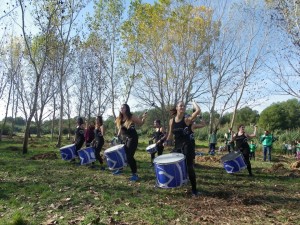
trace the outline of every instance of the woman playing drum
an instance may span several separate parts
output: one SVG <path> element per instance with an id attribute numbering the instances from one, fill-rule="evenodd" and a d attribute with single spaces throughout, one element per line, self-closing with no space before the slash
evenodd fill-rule
<path id="1" fill-rule="evenodd" d="M 104 144 L 104 129 L 103 120 L 102 116 L 97 116 L 96 119 L 96 127 L 94 131 L 94 134 L 95 138 L 92 145 L 95 149 L 95 156 L 96 158 L 99 162 L 101 166 L 101 170 L 105 170 L 105 168 L 103 165 L 103 161 L 102 157 L 100 153 L 102 148 Z"/>
<path id="2" fill-rule="evenodd" d="M 163 127 L 161 125 L 161 121 L 157 119 L 157 120 L 154 121 L 154 125 L 155 131 L 153 135 L 153 140 L 155 141 L 156 147 L 156 148 L 158 156 L 162 155 L 164 148 L 163 144 L 165 136 L 165 132 Z M 154 152 L 150 154 L 151 156 L 151 166 L 153 166 L 153 161 L 155 157 L 155 154 L 156 152 Z"/>
<path id="3" fill-rule="evenodd" d="M 201 111 L 198 105 L 193 101 L 193 106 L 195 110 L 190 117 L 185 117 L 185 106 L 183 102 L 179 102 L 174 109 L 171 110 L 171 114 L 175 117 L 169 120 L 169 130 L 167 138 L 165 143 L 167 143 L 174 138 L 175 140 L 175 147 L 173 152 L 183 153 L 185 155 L 186 159 L 188 176 L 191 183 L 192 189 L 192 196 L 196 196 L 199 194 L 196 187 L 196 177 L 194 169 L 195 148 L 193 147 L 193 143 L 190 137 L 191 130 L 189 126 L 191 125 L 197 116 Z"/>
<path id="4" fill-rule="evenodd" d="M 118 129 L 118 135 L 121 135 L 126 137 L 125 143 L 124 148 L 125 146 L 125 150 L 127 161 L 131 169 L 132 175 L 130 179 L 130 181 L 136 181 L 139 179 L 137 173 L 137 169 L 136 160 L 134 159 L 134 155 L 136 151 L 138 143 L 138 135 L 135 128 L 135 124 L 140 125 L 144 124 L 146 117 L 146 113 L 143 114 L 142 119 L 141 119 L 134 115 L 130 112 L 130 108 L 127 104 L 123 104 L 121 107 L 119 115 L 116 120 L 116 125 Z M 117 171 L 113 173 L 116 175 L 122 173 L 122 170 L 117 170 Z"/>
<path id="5" fill-rule="evenodd" d="M 248 139 L 256 137 L 256 132 L 257 126 L 254 126 L 254 130 L 253 134 L 249 134 L 245 133 L 245 126 L 243 125 L 239 125 L 238 128 L 238 132 L 232 136 L 232 141 L 235 141 L 236 150 L 241 152 L 243 155 L 245 162 L 246 166 L 247 164 L 247 169 L 249 173 L 249 176 L 253 176 L 251 166 L 249 155 L 250 155 L 250 148 L 248 143 Z"/>

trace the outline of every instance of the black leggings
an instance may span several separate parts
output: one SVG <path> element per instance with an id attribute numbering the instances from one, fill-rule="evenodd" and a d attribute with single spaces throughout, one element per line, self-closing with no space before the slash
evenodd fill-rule
<path id="1" fill-rule="evenodd" d="M 125 152 L 127 159 L 127 161 L 130 167 L 132 173 L 135 174 L 137 171 L 137 166 L 135 158 L 134 160 L 134 155 L 136 151 L 138 143 L 138 137 L 134 137 L 132 138 L 127 138 L 125 142 Z"/>
<path id="2" fill-rule="evenodd" d="M 164 146 L 162 145 L 157 145 L 156 148 L 157 148 L 157 152 L 158 156 L 162 155 L 164 148 Z M 156 152 L 152 153 L 151 154 L 151 162 L 153 162 L 153 160 L 155 157 Z"/>
<path id="3" fill-rule="evenodd" d="M 250 150 L 248 149 L 240 149 L 240 150 L 243 155 L 245 163 L 247 167 L 248 173 L 251 174 L 252 174 L 252 170 L 250 160 Z"/>
<path id="4" fill-rule="evenodd" d="M 98 142 L 97 143 L 95 149 L 95 156 L 97 160 L 98 160 L 101 165 L 103 164 L 103 160 L 100 153 L 102 148 L 104 144 L 104 139 L 102 142 L 102 140 Z"/>
<path id="5" fill-rule="evenodd" d="M 192 145 L 193 144 L 184 144 L 181 149 L 175 149 L 175 152 L 182 153 L 184 154 L 186 158 L 187 170 L 190 182 L 191 182 L 192 190 L 195 191 L 197 190 L 196 185 L 196 176 L 194 168 L 194 164 L 195 150 Z"/>

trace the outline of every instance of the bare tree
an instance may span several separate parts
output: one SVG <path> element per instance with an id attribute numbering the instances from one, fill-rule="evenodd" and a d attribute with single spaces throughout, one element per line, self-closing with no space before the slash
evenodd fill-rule
<path id="1" fill-rule="evenodd" d="M 275 76 L 271 80 L 272 83 L 276 85 L 277 88 L 275 89 L 274 93 L 284 95 L 292 96 L 300 99 L 299 83 L 300 73 L 299 59 L 300 57 L 300 2 L 293 0 L 275 0 L 266 2 L 270 8 L 271 12 L 271 23 L 275 23 L 279 28 L 279 33 L 278 29 L 273 32 L 285 37 L 285 39 L 281 42 L 280 48 L 274 54 L 274 61 L 277 63 L 271 62 L 268 65 L 270 70 Z M 284 31 L 286 35 L 282 34 Z"/>
<path id="2" fill-rule="evenodd" d="M 31 37 L 27 30 L 25 16 L 26 12 L 25 8 L 26 8 L 24 1 L 18 0 L 21 11 L 22 24 L 21 26 L 27 53 L 29 57 L 29 60 L 33 69 L 34 84 L 33 84 L 31 97 L 32 100 L 29 109 L 28 116 L 26 121 L 26 125 L 23 144 L 23 154 L 26 154 L 28 150 L 28 140 L 30 133 L 29 134 L 30 129 L 30 125 L 33 117 L 36 112 L 37 104 L 39 93 L 39 88 L 47 58 L 49 48 L 49 42 L 48 42 L 50 34 L 52 30 L 52 20 L 54 15 L 53 11 L 44 10 L 45 5 L 41 1 L 40 5 L 36 4 L 36 12 L 43 12 L 46 14 L 41 14 L 36 17 L 39 18 L 43 15 L 43 23 L 37 23 L 40 27 L 40 31 L 43 32 L 43 39 L 40 44 L 40 48 L 41 50 L 39 55 L 35 55 L 33 51 L 33 44 L 38 44 L 37 42 L 33 42 Z"/>
<path id="3" fill-rule="evenodd" d="M 11 37 L 10 43 L 7 47 L 6 45 L 7 50 L 7 54 L 5 59 L 3 60 L 7 73 L 6 77 L 2 81 L 4 86 L 8 81 L 8 92 L 6 106 L 4 121 L 3 121 L 0 133 L 0 141 L 2 140 L 3 128 L 5 127 L 6 123 L 6 119 L 8 114 L 8 110 L 11 103 L 14 104 L 14 97 L 15 95 L 13 91 L 15 87 L 15 79 L 16 75 L 20 73 L 21 68 L 21 64 L 23 56 L 21 55 L 23 55 L 22 51 L 23 47 L 19 40 L 15 38 Z M 0 100 L 1 98 L 1 90 L 0 92 Z"/>

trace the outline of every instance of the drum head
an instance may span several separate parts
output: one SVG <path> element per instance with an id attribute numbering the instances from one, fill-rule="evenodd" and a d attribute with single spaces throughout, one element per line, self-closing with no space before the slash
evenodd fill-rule
<path id="1" fill-rule="evenodd" d="M 149 145 L 146 149 L 146 150 L 151 149 L 156 147 L 156 144 L 153 144 Z"/>
<path id="2" fill-rule="evenodd" d="M 71 145 L 64 146 L 59 149 L 66 149 L 71 148 L 75 146 L 75 144 L 69 144 Z"/>
<path id="3" fill-rule="evenodd" d="M 222 157 L 221 158 L 221 162 L 224 162 L 236 159 L 237 157 L 241 155 L 241 153 L 237 152 L 231 152 L 227 154 Z"/>
<path id="4" fill-rule="evenodd" d="M 109 152 L 114 151 L 120 149 L 124 147 L 124 144 L 119 144 L 121 145 L 117 145 L 109 148 L 104 151 L 105 152 Z"/>
<path id="5" fill-rule="evenodd" d="M 167 154 L 161 155 L 159 156 L 154 159 L 153 163 L 158 164 L 168 164 L 180 161 L 185 159 L 185 156 L 181 153 L 169 153 L 171 154 Z"/>

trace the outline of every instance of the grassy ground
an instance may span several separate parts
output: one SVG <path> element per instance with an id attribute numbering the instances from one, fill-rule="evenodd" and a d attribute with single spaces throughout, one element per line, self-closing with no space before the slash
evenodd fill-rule
<path id="1" fill-rule="evenodd" d="M 248 177 L 246 169 L 234 175 L 227 174 L 220 162 L 220 158 L 224 153 L 219 153 L 215 156 L 196 156 L 196 163 L 197 185 L 202 194 L 198 197 L 191 197 L 190 185 L 172 189 L 161 189 L 155 187 L 155 174 L 153 168 L 149 168 L 150 156 L 145 150 L 147 146 L 146 141 L 140 143 L 136 156 L 140 181 L 133 183 L 129 181 L 130 170 L 127 166 L 124 174 L 119 176 L 113 176 L 109 170 L 102 171 L 98 168 L 92 169 L 86 166 L 77 166 L 61 159 L 59 151 L 50 140 L 45 138 L 41 140 L 33 139 L 30 143 L 28 155 L 23 155 L 21 149 L 22 140 L 16 137 L 12 140 L 5 139 L 0 144 L 0 224 L 300 224 L 299 206 L 300 196 L 299 183 L 300 173 L 299 169 L 292 169 L 291 164 L 296 161 L 291 157 L 275 155 L 273 162 L 263 162 L 259 151 L 255 161 L 251 161 L 255 177 Z M 53 153 L 45 155 L 50 157 L 36 157 L 43 153 Z M 208 152 L 206 148 L 198 148 L 197 151 Z M 163 153 L 169 153 L 168 149 Z M 64 144 L 68 144 L 66 140 Z"/>

